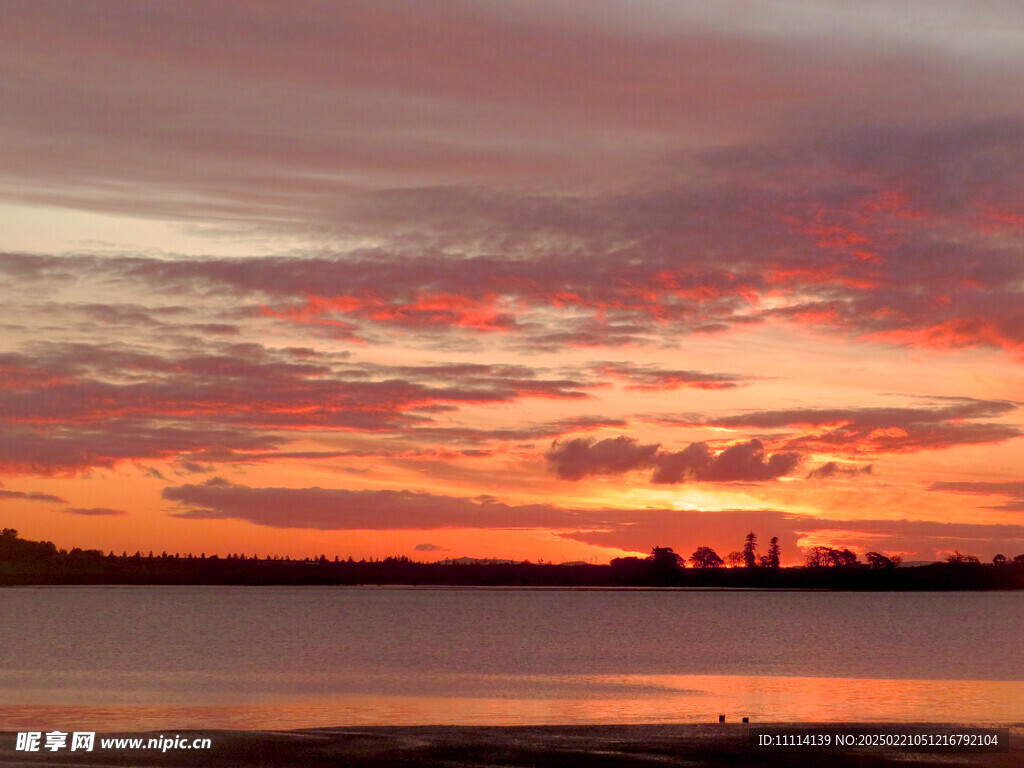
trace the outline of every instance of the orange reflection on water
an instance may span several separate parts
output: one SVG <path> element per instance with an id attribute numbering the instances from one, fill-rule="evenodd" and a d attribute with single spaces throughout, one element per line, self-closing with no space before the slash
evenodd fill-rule
<path id="1" fill-rule="evenodd" d="M 0 708 L 0 730 L 62 728 L 66 729 L 131 730 L 179 728 L 276 729 L 362 725 L 488 725 L 694 723 L 715 722 L 721 713 L 732 723 L 747 715 L 755 722 L 952 722 L 990 724 L 1024 722 L 1024 681 L 952 681 L 750 676 L 601 675 L 572 678 L 580 693 L 572 698 L 557 696 L 516 698 L 514 680 L 508 680 L 509 694 L 482 697 L 345 694 L 306 696 L 271 696 L 210 706 L 41 706 L 24 703 Z M 529 681 L 535 686 L 544 684 L 545 677 Z M 623 695 L 608 692 L 621 686 Z M 551 684 L 566 682 L 552 678 Z M 586 693 L 591 684 L 595 694 Z"/>

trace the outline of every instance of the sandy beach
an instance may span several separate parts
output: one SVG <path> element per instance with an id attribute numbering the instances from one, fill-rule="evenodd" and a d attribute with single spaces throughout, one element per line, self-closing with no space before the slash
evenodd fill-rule
<path id="1" fill-rule="evenodd" d="M 1024 742 L 1020 725 L 1013 729 L 1008 752 L 970 754 L 863 747 L 832 749 L 812 747 L 772 748 L 751 745 L 750 730 L 760 733 L 770 725 L 709 724 L 697 725 L 567 726 L 533 727 L 375 727 L 315 729 L 292 731 L 193 731 L 123 734 L 97 734 L 95 748 L 90 752 L 64 750 L 29 752 L 16 750 L 16 733 L 8 732 L 0 735 L 0 766 L 318 766 L 339 765 L 370 768 L 427 766 L 431 767 L 510 766 L 614 768 L 629 766 L 770 766 L 859 768 L 900 765 L 921 768 L 960 766 L 988 766 L 1007 768 L 1024 765 Z M 923 733 L 950 734 L 958 732 L 957 726 L 835 724 L 785 725 L 778 732 L 823 735 L 854 731 L 879 734 Z M 101 747 L 102 738 L 161 738 L 210 739 L 210 749 L 160 749 Z"/>

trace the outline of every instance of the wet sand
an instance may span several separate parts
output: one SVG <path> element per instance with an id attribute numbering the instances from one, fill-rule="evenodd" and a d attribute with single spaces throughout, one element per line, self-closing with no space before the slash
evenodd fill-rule
<path id="1" fill-rule="evenodd" d="M 925 752 L 861 747 L 830 749 L 810 747 L 774 748 L 752 746 L 750 736 L 752 727 L 762 731 L 767 725 L 710 724 L 700 725 L 564 726 L 538 727 L 447 727 L 443 726 L 335 728 L 292 731 L 171 731 L 129 734 L 98 734 L 94 751 L 17 752 L 15 733 L 0 734 L 0 765 L 7 766 L 267 766 L 347 766 L 353 768 L 469 768 L 527 766 L 542 768 L 623 768 L 627 766 L 709 768 L 732 766 L 765 766 L 855 768 L 874 766 L 908 766 L 914 768 L 948 768 L 952 766 L 987 766 L 1013 768 L 1024 766 L 1024 729 L 1013 728 L 1009 752 L 968 754 L 933 751 Z M 113 736 L 154 738 L 159 737 L 210 738 L 210 750 L 101 749 L 100 739 Z M 922 726 L 816 724 L 803 726 L 785 725 L 786 732 L 830 734 L 844 729 L 893 734 L 921 731 Z M 957 727 L 946 724 L 926 727 L 930 733 L 956 733 Z"/>

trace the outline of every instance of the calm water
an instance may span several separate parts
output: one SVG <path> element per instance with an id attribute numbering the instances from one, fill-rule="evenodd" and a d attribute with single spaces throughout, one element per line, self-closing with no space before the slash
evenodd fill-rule
<path id="1" fill-rule="evenodd" d="M 477 589 L 136 587 L 48 587 L 0 589 L 0 730 L 29 726 L 119 728 L 205 727 L 286 728 L 356 724 L 647 722 L 709 722 L 724 712 L 731 720 L 747 714 L 756 721 L 937 720 L 1003 723 L 1024 721 L 1024 600 L 1019 593 L 822 593 L 812 592 Z"/>

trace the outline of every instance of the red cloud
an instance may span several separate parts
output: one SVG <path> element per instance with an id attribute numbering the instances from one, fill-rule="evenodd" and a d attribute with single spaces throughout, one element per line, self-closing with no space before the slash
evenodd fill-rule
<path id="1" fill-rule="evenodd" d="M 273 350 L 251 344 L 218 346 L 216 353 L 160 352 L 127 346 L 92 344 L 37 344 L 30 353 L 7 353 L 7 367 L 27 372 L 9 380 L 0 391 L 0 468 L 17 472 L 67 472 L 134 459 L 207 456 L 224 455 L 247 461 L 289 457 L 289 452 L 279 450 L 285 439 L 277 431 L 315 430 L 396 431 L 432 424 L 431 411 L 468 404 L 512 402 L 522 398 L 584 399 L 591 383 L 564 378 L 550 378 L 529 367 L 475 364 L 387 367 L 347 363 L 347 358 L 319 358 L 301 349 Z"/>
<path id="2" fill-rule="evenodd" d="M 1017 409 L 1019 404 L 1009 401 L 947 398 L 930 407 L 898 408 L 871 407 L 838 409 L 797 409 L 754 412 L 710 419 L 659 419 L 664 423 L 693 426 L 713 426 L 733 428 L 775 429 L 784 428 L 802 430 L 775 439 L 788 449 L 803 452 L 841 453 L 850 456 L 908 452 L 972 444 L 1000 442 L 1023 434 L 1016 426 L 974 420 L 981 418 L 1002 416 Z"/>
<path id="3" fill-rule="evenodd" d="M 260 311 L 265 316 L 328 326 L 357 338 L 358 325 L 335 317 L 339 316 L 366 321 L 377 324 L 420 329 L 436 327 L 462 328 L 479 331 L 508 331 L 518 324 L 513 313 L 496 309 L 497 296 L 493 294 L 481 300 L 453 293 L 431 294 L 420 293 L 407 299 L 395 296 L 387 297 L 377 293 L 358 296 L 310 296 L 302 306 L 281 308 L 261 307 Z"/>
<path id="4" fill-rule="evenodd" d="M 975 317 L 952 318 L 931 326 L 918 328 L 899 328 L 868 333 L 862 336 L 863 340 L 888 342 L 894 344 L 925 348 L 946 349 L 971 348 L 983 346 L 997 347 L 1005 350 L 1019 353 L 1024 350 L 1024 315 L 1010 321 L 993 318 Z"/>

